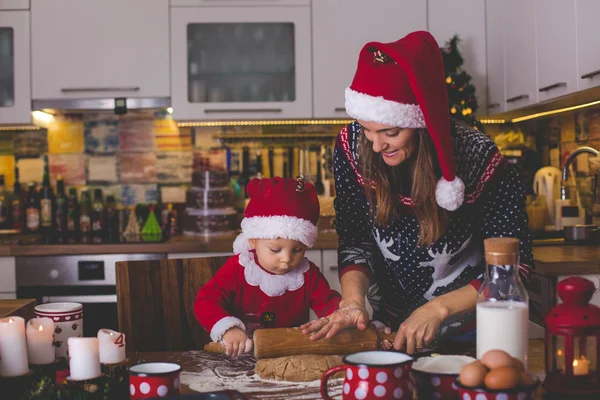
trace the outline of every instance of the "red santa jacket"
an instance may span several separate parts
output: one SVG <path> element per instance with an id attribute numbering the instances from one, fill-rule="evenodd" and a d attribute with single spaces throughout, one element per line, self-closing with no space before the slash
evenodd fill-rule
<path id="1" fill-rule="evenodd" d="M 194 306 L 194 312 L 200 324 L 210 334 L 213 341 L 218 341 L 227 330 L 233 327 L 244 329 L 251 336 L 253 331 L 258 328 L 295 327 L 309 321 L 309 310 L 311 309 L 320 317 L 326 316 L 337 310 L 341 297 L 338 292 L 332 290 L 324 277 L 316 266 L 305 258 L 299 267 L 294 270 L 282 275 L 271 274 L 259 266 L 254 250 L 230 257 L 209 282 L 199 289 Z"/>

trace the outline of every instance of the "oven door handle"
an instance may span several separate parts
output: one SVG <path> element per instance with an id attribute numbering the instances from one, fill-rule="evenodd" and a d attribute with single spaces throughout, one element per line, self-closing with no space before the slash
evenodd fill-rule
<path id="1" fill-rule="evenodd" d="M 117 295 L 116 294 L 112 295 L 91 295 L 69 296 L 46 296 L 42 297 L 42 303 L 57 302 L 65 302 L 90 303 L 117 303 Z"/>

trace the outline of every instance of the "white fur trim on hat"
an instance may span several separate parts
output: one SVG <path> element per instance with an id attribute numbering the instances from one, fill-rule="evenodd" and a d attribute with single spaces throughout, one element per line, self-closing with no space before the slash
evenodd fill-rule
<path id="1" fill-rule="evenodd" d="M 295 217 L 289 216 L 270 216 L 268 217 L 254 217 L 244 218 L 241 223 L 242 232 L 235 240 L 233 244 L 233 250 L 235 254 L 239 254 L 250 249 L 247 239 L 275 239 L 280 238 L 300 241 L 310 248 L 315 244 L 317 238 L 318 232 L 317 226 L 310 221 Z"/>
<path id="2" fill-rule="evenodd" d="M 448 181 L 443 177 L 438 180 L 436 187 L 436 200 L 439 206 L 450 211 L 454 211 L 460 207 L 464 200 L 464 191 L 465 187 L 463 181 L 457 177 L 452 181 Z"/>
<path id="3" fill-rule="evenodd" d="M 353 118 L 397 127 L 408 128 L 426 128 L 424 117 L 419 105 L 415 104 L 404 104 L 378 97 L 372 96 L 358 92 L 349 87 L 345 89 L 345 105 L 347 114 Z"/>
<path id="4" fill-rule="evenodd" d="M 233 327 L 237 327 L 246 332 L 246 328 L 243 322 L 239 319 L 232 316 L 228 316 L 221 319 L 214 324 L 211 330 L 210 335 L 211 339 L 215 342 L 220 341 L 225 332 Z"/>

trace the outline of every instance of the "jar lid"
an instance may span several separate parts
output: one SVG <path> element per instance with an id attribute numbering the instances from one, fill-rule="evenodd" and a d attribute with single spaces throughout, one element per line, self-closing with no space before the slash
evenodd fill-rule
<path id="1" fill-rule="evenodd" d="M 485 256 L 487 264 L 494 265 L 513 265 L 518 263 L 519 253 L 519 240 L 516 238 L 504 237 L 506 238 L 489 238 L 484 240 Z"/>

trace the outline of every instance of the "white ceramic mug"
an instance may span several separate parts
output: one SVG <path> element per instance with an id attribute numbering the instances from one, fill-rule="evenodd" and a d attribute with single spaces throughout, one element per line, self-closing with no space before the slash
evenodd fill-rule
<path id="1" fill-rule="evenodd" d="M 57 358 L 67 358 L 67 353 L 68 349 L 67 342 L 69 337 L 83 337 L 83 305 L 79 303 L 63 302 L 47 303 L 39 305 L 35 307 L 35 313 L 36 317 L 46 317 L 52 319 L 55 327 L 54 338 L 54 345 Z"/>

